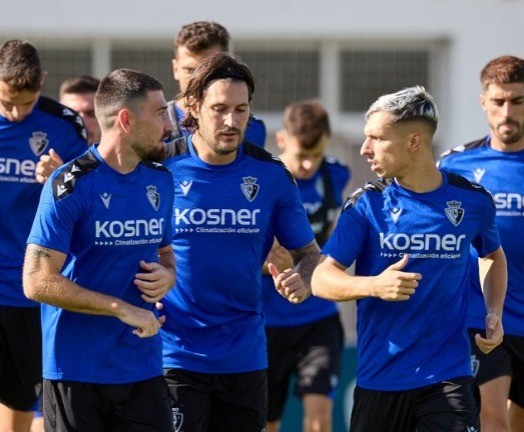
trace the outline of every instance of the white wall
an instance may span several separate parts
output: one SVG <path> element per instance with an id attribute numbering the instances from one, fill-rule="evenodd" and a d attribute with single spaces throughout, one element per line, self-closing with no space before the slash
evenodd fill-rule
<path id="1" fill-rule="evenodd" d="M 449 147 L 477 137 L 487 132 L 484 117 L 478 105 L 479 86 L 478 77 L 480 69 L 490 58 L 506 53 L 524 57 L 524 45 L 522 41 L 522 18 L 524 14 L 524 0 L 285 0 L 206 0 L 202 1 L 158 0 L 91 0 L 84 2 L 68 0 L 0 0 L 0 38 L 62 38 L 69 41 L 88 39 L 102 45 L 107 38 L 136 39 L 170 39 L 183 24 L 196 20 L 211 19 L 219 22 L 229 29 L 234 40 L 287 39 L 315 38 L 328 42 L 359 40 L 382 41 L 390 38 L 412 40 L 440 40 L 446 43 L 446 50 L 439 55 L 433 65 L 433 73 L 437 80 L 437 90 L 434 94 L 440 107 L 441 115 L 439 138 L 442 147 Z"/>

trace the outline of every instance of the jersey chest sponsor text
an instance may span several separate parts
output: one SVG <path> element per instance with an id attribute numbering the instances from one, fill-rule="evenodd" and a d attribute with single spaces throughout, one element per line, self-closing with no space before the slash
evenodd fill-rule
<path id="1" fill-rule="evenodd" d="M 148 220 L 144 219 L 128 220 L 122 221 L 118 220 L 108 221 L 95 221 L 95 237 L 99 239 L 103 238 L 110 239 L 138 237 L 163 236 L 163 226 L 164 218 L 152 218 Z"/>
<path id="2" fill-rule="evenodd" d="M 494 202 L 497 209 L 513 209 L 522 210 L 524 207 L 524 196 L 518 193 L 504 192 L 498 192 L 493 195 Z"/>
<path id="3" fill-rule="evenodd" d="M 13 158 L 6 158 L 0 157 L 0 175 L 3 179 L 3 181 L 22 182 L 27 182 L 31 183 L 36 182 L 35 175 L 36 162 L 30 159 L 20 160 Z"/>
<path id="4" fill-rule="evenodd" d="M 441 251 L 452 252 L 460 250 L 462 242 L 466 236 L 463 234 L 457 236 L 453 234 L 445 234 L 443 235 L 431 233 L 417 233 L 413 234 L 399 233 L 383 233 L 379 233 L 380 249 L 391 251 Z"/>
<path id="5" fill-rule="evenodd" d="M 173 216 L 175 226 L 183 225 L 190 226 L 190 225 L 201 226 L 257 226 L 257 218 L 260 213 L 260 209 L 224 209 L 218 208 L 204 209 L 198 208 L 188 209 L 174 208 Z"/>

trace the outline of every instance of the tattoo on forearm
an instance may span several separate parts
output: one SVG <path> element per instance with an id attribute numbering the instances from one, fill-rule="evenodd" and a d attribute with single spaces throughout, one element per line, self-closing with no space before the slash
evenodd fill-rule
<path id="1" fill-rule="evenodd" d="M 31 251 L 33 256 L 39 258 L 50 258 L 51 256 L 48 251 L 48 249 L 47 249 L 39 247 L 37 248 L 32 248 Z"/>

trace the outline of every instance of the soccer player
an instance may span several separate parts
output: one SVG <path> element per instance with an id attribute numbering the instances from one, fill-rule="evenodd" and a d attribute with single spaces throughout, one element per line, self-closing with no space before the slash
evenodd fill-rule
<path id="1" fill-rule="evenodd" d="M 481 393 L 481 423 L 483 432 L 503 431 L 524 432 L 524 245 L 522 238 L 524 225 L 524 59 L 513 56 L 505 55 L 492 60 L 481 70 L 480 79 L 482 87 L 481 105 L 486 114 L 490 131 L 487 136 L 444 153 L 440 166 L 481 184 L 493 194 L 496 207 L 496 220 L 500 233 L 501 242 L 507 255 L 508 267 L 508 289 L 503 312 L 505 334 L 503 343 L 487 356 L 472 344 L 472 364 Z M 474 260 L 470 281 L 470 300 L 468 312 L 468 325 L 472 342 L 483 330 L 486 311 Z M 507 404 L 508 396 L 510 401 L 508 414 Z"/>
<path id="2" fill-rule="evenodd" d="M 266 332 L 268 340 L 268 432 L 278 432 L 291 376 L 296 375 L 295 393 L 301 398 L 304 409 L 303 431 L 331 431 L 333 400 L 338 383 L 343 336 L 343 332 L 336 303 L 314 297 L 309 298 L 299 305 L 293 305 L 276 292 L 271 276 L 264 276 L 263 281 L 263 305 L 266 318 Z M 277 144 L 282 152 L 279 157 L 296 179 L 304 207 L 318 244 L 323 247 L 332 229 L 342 203 L 343 192 L 350 177 L 349 168 L 338 159 L 325 155 L 331 131 L 328 113 L 318 100 L 307 100 L 287 105 L 283 115 L 283 129 L 276 134 Z M 267 260 L 276 264 L 281 261 L 274 258 L 286 252 L 278 244 Z M 288 260 L 283 260 L 285 264 L 282 269 L 289 267 Z"/>
<path id="3" fill-rule="evenodd" d="M 382 96 L 366 112 L 365 137 L 361 152 L 380 179 L 369 183 L 355 191 L 347 202 L 332 235 L 323 249 L 324 259 L 314 272 L 312 286 L 314 294 L 335 301 L 357 300 L 358 366 L 351 425 L 351 432 L 412 431 L 479 431 L 478 390 L 471 373 L 469 340 L 466 327 L 469 256 L 470 244 L 477 250 L 483 277 L 482 281 L 487 310 L 485 336 L 477 336 L 476 343 L 485 354 L 501 343 L 503 335 L 501 317 L 507 279 L 506 262 L 495 223 L 495 208 L 491 195 L 481 186 L 471 183 L 462 176 L 437 169 L 432 156 L 432 141 L 438 120 L 437 109 L 432 97 L 421 86 Z M 344 272 L 354 261 L 355 276 Z"/>
<path id="4" fill-rule="evenodd" d="M 158 331 L 165 319 L 156 314 L 155 303 L 162 299 L 174 283 L 174 257 L 171 244 L 171 221 L 173 201 L 173 179 L 165 167 L 153 161 L 164 159 L 164 141 L 172 132 L 161 84 L 150 76 L 128 69 L 118 69 L 102 79 L 95 97 L 95 108 L 102 132 L 100 144 L 91 146 L 83 155 L 55 171 L 45 185 L 28 242 L 24 267 L 24 292 L 30 299 L 42 302 L 44 396 L 43 401 L 45 430 L 56 431 L 83 431 L 88 432 L 109 430 L 144 431 L 171 431 L 172 424 L 168 389 L 162 375 L 161 341 Z"/>
<path id="5" fill-rule="evenodd" d="M 250 115 L 250 102 L 254 89 L 254 79 L 249 69 L 233 55 L 225 52 L 218 52 L 202 61 L 194 72 L 184 95 L 189 107 L 184 126 L 193 131 L 191 135 L 175 140 L 165 163 L 173 175 L 175 187 L 175 203 L 173 219 L 173 243 L 177 265 L 176 285 L 167 295 L 164 304 L 166 322 L 162 328 L 165 376 L 170 387 L 175 428 L 194 432 L 209 431 L 227 431 L 260 432 L 265 428 L 267 405 L 267 358 L 261 292 L 261 268 L 275 237 L 293 256 L 297 266 L 281 272 L 270 262 L 269 268 L 279 293 L 293 302 L 301 302 L 310 294 L 309 280 L 319 257 L 319 248 L 315 241 L 294 180 L 280 161 L 264 150 L 243 139 Z"/>
<path id="6" fill-rule="evenodd" d="M 54 149 L 67 161 L 87 150 L 81 118 L 57 102 L 41 95 L 41 90 L 46 74 L 43 70 L 37 49 L 29 41 L 9 40 L 0 45 L 0 183 L 2 203 L 0 213 L 0 430 L 27 432 L 31 424 L 34 406 L 41 388 L 41 349 L 40 306 L 24 296 L 22 288 L 22 267 L 26 240 L 34 217 L 42 187 L 36 182 L 35 169 L 40 157 L 49 153 L 50 149 Z"/>
<path id="7" fill-rule="evenodd" d="M 191 132 L 180 124 L 186 115 L 186 107 L 182 96 L 185 92 L 194 71 L 203 59 L 219 51 L 229 51 L 229 44 L 230 36 L 227 30 L 221 25 L 212 21 L 196 21 L 183 26 L 175 38 L 174 47 L 174 57 L 172 61 L 173 76 L 178 83 L 180 90 L 179 97 L 168 103 L 168 113 L 173 124 L 173 138 L 187 135 Z M 246 140 L 261 147 L 265 147 L 266 135 L 266 127 L 261 119 L 252 115 L 249 120 L 245 136 Z"/>
<path id="8" fill-rule="evenodd" d="M 72 109 L 79 114 L 83 121 L 87 132 L 87 140 L 89 145 L 100 141 L 101 131 L 97 120 L 95 116 L 94 99 L 100 80 L 91 76 L 84 75 L 67 79 L 61 84 L 59 91 L 59 102 Z"/>

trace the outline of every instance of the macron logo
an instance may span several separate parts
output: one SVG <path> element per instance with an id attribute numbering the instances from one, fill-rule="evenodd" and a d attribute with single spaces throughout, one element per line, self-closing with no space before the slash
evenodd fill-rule
<path id="1" fill-rule="evenodd" d="M 481 180 L 486 171 L 486 169 L 476 168 L 473 172 L 473 177 L 474 175 L 475 182 L 480 183 Z"/>
<path id="2" fill-rule="evenodd" d="M 183 196 L 187 196 L 188 193 L 192 186 L 193 181 L 189 181 L 186 180 L 179 182 L 179 184 L 183 194 Z"/>
<path id="3" fill-rule="evenodd" d="M 402 212 L 402 209 L 395 208 L 390 211 L 390 213 L 391 217 L 394 223 L 396 224 Z"/>
<path id="4" fill-rule="evenodd" d="M 102 199 L 104 206 L 107 208 L 105 209 L 109 209 L 109 206 L 112 194 L 104 193 L 100 195 L 101 201 Z"/>
<path id="5" fill-rule="evenodd" d="M 57 196 L 59 196 L 59 197 L 64 194 L 67 190 L 67 188 L 62 184 L 58 184 L 57 187 Z"/>

